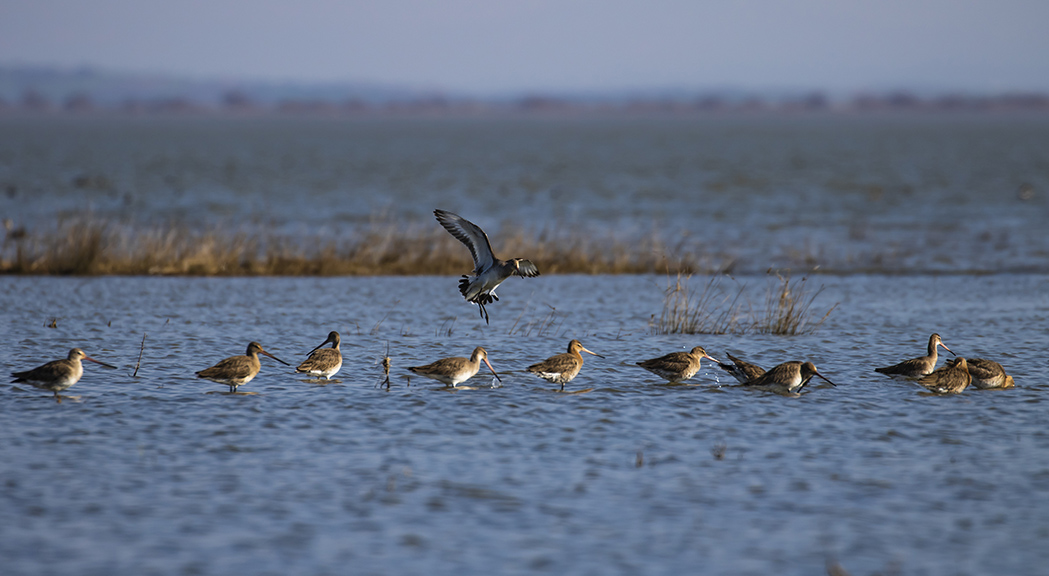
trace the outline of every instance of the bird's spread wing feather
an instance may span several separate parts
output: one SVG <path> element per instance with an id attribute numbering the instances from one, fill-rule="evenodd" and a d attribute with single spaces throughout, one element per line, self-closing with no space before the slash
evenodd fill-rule
<path id="1" fill-rule="evenodd" d="M 536 265 L 529 260 L 521 259 L 519 262 L 519 269 L 515 271 L 515 275 L 523 277 L 537 277 L 540 273 Z"/>
<path id="2" fill-rule="evenodd" d="M 469 248 L 475 264 L 475 275 L 489 268 L 494 264 L 495 258 L 488 238 L 484 231 L 478 226 L 456 214 L 439 209 L 433 211 L 437 220 L 450 234 Z M 529 264 L 532 269 L 538 272 L 534 265 Z"/>

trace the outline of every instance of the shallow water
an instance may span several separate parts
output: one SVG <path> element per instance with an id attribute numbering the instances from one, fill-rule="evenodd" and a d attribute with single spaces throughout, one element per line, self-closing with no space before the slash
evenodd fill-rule
<path id="1" fill-rule="evenodd" d="M 9 574 L 298 573 L 628 573 L 815 574 L 836 558 L 854 575 L 897 570 L 907 574 L 1037 574 L 1049 563 L 1049 436 L 1044 425 L 1049 275 L 817 276 L 808 281 L 825 287 L 813 309 L 839 305 L 815 334 L 795 337 L 760 335 L 653 335 L 647 322 L 660 312 L 665 278 L 650 276 L 513 278 L 502 287 L 488 327 L 457 295 L 454 278 L 0 278 L 0 366 L 22 370 L 59 357 L 74 345 L 121 368 L 113 372 L 88 363 L 84 378 L 66 393 L 81 397 L 56 404 L 46 392 L 9 384 L 0 403 L 0 556 Z M 739 389 L 706 365 L 690 386 L 666 386 L 632 362 L 700 344 L 717 358 L 728 351 L 767 366 L 794 358 L 812 360 L 838 387 L 820 384 L 793 398 Z M 1016 379 L 1017 389 L 936 397 L 873 372 L 873 367 L 920 355 L 933 330 L 959 355 L 997 359 Z M 341 331 L 346 362 L 335 383 L 317 386 L 265 357 L 261 374 L 233 396 L 192 374 L 257 340 L 278 357 L 295 364 L 332 329 Z M 405 367 L 468 352 L 484 345 L 504 382 L 498 387 L 483 372 L 469 382 L 478 389 L 451 391 L 423 378 L 405 379 Z M 582 372 L 563 395 L 521 369 L 563 349 L 573 336 L 606 359 L 588 356 Z M 379 388 L 380 359 L 388 343 L 395 370 L 391 388 Z M 760 303 L 765 277 L 742 276 L 752 298 Z M 147 340 L 137 379 L 132 377 L 144 333 Z"/>
<path id="2" fill-rule="evenodd" d="M 657 235 L 674 254 L 687 254 L 704 269 L 762 273 L 770 266 L 845 272 L 1049 271 L 1049 116 L 947 115 L 757 117 L 753 116 L 644 119 L 517 120 L 434 119 L 377 121 L 281 118 L 0 118 L 0 215 L 35 233 L 47 233 L 57 220 L 85 214 L 138 228 L 162 224 L 307 238 L 338 238 L 377 218 L 403 224 L 434 226 L 431 212 L 436 206 L 463 214 L 493 234 L 509 222 L 536 231 L 569 229 L 622 239 Z"/>

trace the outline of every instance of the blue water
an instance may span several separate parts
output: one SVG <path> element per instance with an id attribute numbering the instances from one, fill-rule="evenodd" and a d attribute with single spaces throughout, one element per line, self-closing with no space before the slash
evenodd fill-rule
<path id="1" fill-rule="evenodd" d="M 64 356 L 75 345 L 119 370 L 92 365 L 60 405 L 46 392 L 11 383 L 0 393 L 0 574 L 320 574 L 607 573 L 817 574 L 836 561 L 854 574 L 1041 574 L 1049 563 L 1049 436 L 1044 425 L 1049 315 L 1049 120 L 1043 117 L 992 115 L 725 117 L 612 120 L 354 120 L 245 118 L 0 118 L 0 217 L 32 241 L 70 219 L 85 217 L 132 229 L 166 225 L 312 240 L 344 237 L 374 221 L 433 228 L 433 207 L 459 211 L 497 237 L 505 226 L 631 239 L 653 237 L 706 268 L 734 271 L 718 285 L 729 298 L 743 285 L 744 312 L 764 311 L 769 268 L 825 272 L 808 278 L 815 319 L 837 305 L 812 335 L 658 335 L 651 324 L 661 313 L 668 279 L 660 276 L 544 276 L 506 281 L 486 326 L 456 292 L 456 278 L 134 278 L 0 277 L 0 368 L 14 372 Z M 838 387 L 819 382 L 794 398 L 740 389 L 707 365 L 687 386 L 666 386 L 633 362 L 698 345 L 720 359 L 728 352 L 766 366 L 793 359 L 812 360 Z M 937 397 L 872 370 L 920 354 L 933 331 L 958 355 L 998 360 L 1016 379 L 1017 389 Z M 346 361 L 335 381 L 321 386 L 264 357 L 261 374 L 235 395 L 192 374 L 257 342 L 294 365 L 332 330 L 341 332 Z M 466 390 L 449 391 L 404 369 L 448 356 L 464 356 L 484 345 L 503 383 L 481 372 Z M 588 357 L 567 395 L 522 371 L 527 365 L 563 351 L 572 337 L 606 358 Z M 379 360 L 388 350 L 394 366 L 391 387 L 382 387 Z M 8 259 L 20 240 L 5 237 L 0 256 Z M 701 291 L 709 279 L 695 276 L 689 289 Z"/>
<path id="2" fill-rule="evenodd" d="M 0 552 L 4 574 L 601 573 L 819 574 L 834 560 L 854 574 L 1040 574 L 1049 563 L 1049 435 L 1044 426 L 1049 275 L 815 276 L 808 281 L 825 287 L 812 306 L 819 314 L 838 304 L 818 331 L 810 335 L 654 335 L 648 321 L 661 310 L 665 278 L 657 276 L 551 276 L 507 281 L 487 327 L 457 294 L 453 277 L 373 278 L 0 278 L 0 364 L 5 370 L 28 369 L 78 346 L 120 370 L 90 365 L 60 405 L 46 392 L 8 384 L 0 401 Z M 707 365 L 687 386 L 667 386 L 632 362 L 697 345 L 719 358 L 727 351 L 767 366 L 789 359 L 808 359 L 839 386 L 815 385 L 796 398 L 740 389 Z M 959 355 L 998 359 L 1015 378 L 1018 388 L 939 397 L 873 372 L 873 367 L 920 355 L 933 330 Z M 256 341 L 294 365 L 332 329 L 342 332 L 345 363 L 335 382 L 318 386 L 265 357 L 261 374 L 234 396 L 192 374 Z M 468 353 L 485 345 L 503 384 L 482 372 L 457 392 L 407 373 L 404 367 Z M 581 373 L 563 395 L 522 369 L 563 349 L 572 337 L 607 358 L 588 357 Z M 748 298 L 760 307 L 766 278 L 740 275 Z M 382 388 L 379 360 L 388 347 L 394 368 L 391 388 Z M 131 376 L 146 334 L 138 377 Z"/>

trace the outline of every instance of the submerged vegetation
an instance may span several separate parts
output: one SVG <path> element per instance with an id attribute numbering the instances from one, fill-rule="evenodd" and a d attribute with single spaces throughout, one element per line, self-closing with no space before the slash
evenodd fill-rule
<path id="1" fill-rule="evenodd" d="M 194 275 L 198 276 L 295 275 L 329 276 L 344 275 L 442 275 L 466 273 L 473 266 L 463 246 L 438 226 L 407 226 L 396 223 L 377 223 L 366 226 L 350 237 L 336 240 L 325 237 L 305 238 L 230 232 L 219 229 L 200 231 L 181 226 L 162 226 L 143 230 L 87 217 L 61 223 L 52 230 L 32 234 L 6 223 L 8 230 L 0 250 L 0 273 L 47 275 Z M 502 256 L 525 255 L 538 264 L 544 274 L 571 273 L 594 274 L 650 273 L 667 269 L 688 273 L 697 271 L 697 255 L 674 255 L 684 250 L 666 246 L 656 234 L 630 242 L 610 235 L 590 234 L 579 231 L 530 233 L 522 229 L 501 229 L 495 251 Z"/>
<path id="2" fill-rule="evenodd" d="M 818 319 L 812 309 L 813 302 L 823 291 L 822 287 L 814 291 L 807 287 L 805 278 L 794 280 L 788 275 L 770 275 L 764 298 L 764 308 L 756 309 L 746 294 L 746 285 L 737 283 L 731 287 L 723 286 L 729 276 L 712 276 L 699 291 L 690 288 L 691 275 L 678 272 L 674 278 L 668 278 L 662 312 L 652 323 L 653 331 L 658 334 L 741 334 L 749 332 L 779 335 L 809 334 L 817 330 L 838 304 L 832 306 Z"/>

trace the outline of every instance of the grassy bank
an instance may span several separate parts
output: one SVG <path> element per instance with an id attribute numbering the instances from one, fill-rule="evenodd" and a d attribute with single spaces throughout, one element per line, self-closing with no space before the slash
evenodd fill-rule
<path id="1" fill-rule="evenodd" d="M 135 228 L 91 218 L 63 221 L 50 230 L 24 231 L 9 224 L 0 253 L 0 273 L 43 275 L 173 275 L 218 276 L 271 275 L 294 276 L 463 274 L 473 268 L 467 248 L 437 226 L 406 226 L 393 223 L 372 224 L 347 239 L 286 237 L 219 230 L 200 231 L 180 226 Z M 521 229 L 503 229 L 499 234 L 496 251 L 503 258 L 517 256 L 532 259 L 544 274 L 570 273 L 611 274 L 717 271 L 709 264 L 703 265 L 703 256 L 667 246 L 655 233 L 645 238 L 625 240 L 609 235 L 594 235 L 576 231 L 531 233 Z"/>

